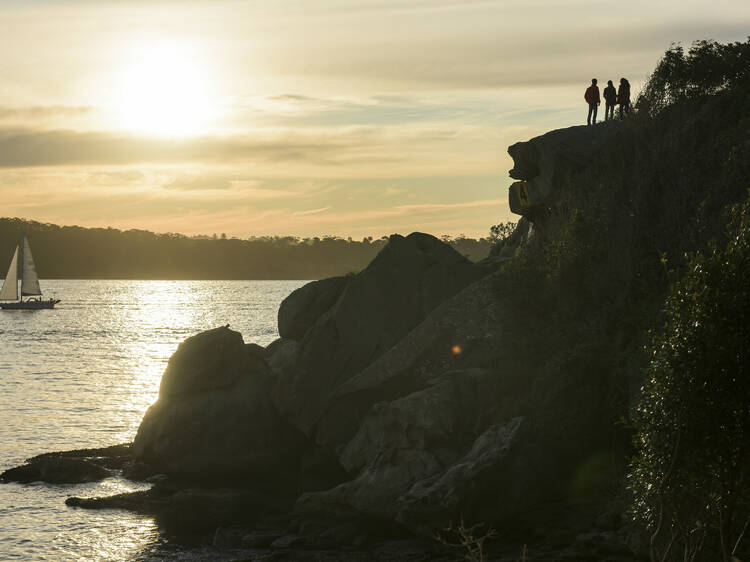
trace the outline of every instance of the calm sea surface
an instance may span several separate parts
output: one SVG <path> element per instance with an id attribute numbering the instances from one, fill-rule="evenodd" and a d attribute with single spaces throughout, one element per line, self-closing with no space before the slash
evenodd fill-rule
<path id="1" fill-rule="evenodd" d="M 227 324 L 242 334 L 245 341 L 266 345 L 277 338 L 276 316 L 280 302 L 305 281 L 107 281 L 41 280 L 45 297 L 55 296 L 63 301 L 53 310 L 31 311 L 0 311 L 0 471 L 22 463 L 24 459 L 44 452 L 111 445 L 132 440 L 145 410 L 155 401 L 166 362 L 182 340 L 203 330 Z M 184 548 L 161 539 L 151 518 L 115 510 L 89 511 L 64 506 L 67 496 L 108 495 L 143 487 L 124 480 L 111 478 L 99 483 L 72 486 L 39 484 L 0 484 L 0 560 L 63 560 L 216 559 L 210 548 Z"/>

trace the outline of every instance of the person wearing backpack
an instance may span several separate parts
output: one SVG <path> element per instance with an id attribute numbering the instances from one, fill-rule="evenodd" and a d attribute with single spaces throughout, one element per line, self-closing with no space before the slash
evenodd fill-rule
<path id="1" fill-rule="evenodd" d="M 605 100 L 605 121 L 607 120 L 614 119 L 614 114 L 615 106 L 617 102 L 617 94 L 615 89 L 611 80 L 608 80 L 607 85 L 603 92 L 603 96 Z"/>
<path id="2" fill-rule="evenodd" d="M 593 117 L 593 123 L 596 123 L 597 110 L 600 103 L 600 96 L 599 89 L 597 85 L 597 79 L 593 78 L 590 86 L 586 89 L 584 97 L 589 106 L 587 121 L 587 125 L 592 125 L 592 115 Z"/>

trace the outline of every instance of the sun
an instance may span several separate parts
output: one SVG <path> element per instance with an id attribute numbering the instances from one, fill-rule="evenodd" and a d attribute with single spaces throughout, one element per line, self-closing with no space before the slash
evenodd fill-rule
<path id="1" fill-rule="evenodd" d="M 195 135 L 205 133 L 216 113 L 216 104 L 211 92 L 211 72 L 192 47 L 188 45 L 173 42 L 144 44 L 133 50 L 128 62 L 117 74 L 115 107 L 118 123 L 122 128 L 135 132 L 158 135 L 175 136 Z"/>

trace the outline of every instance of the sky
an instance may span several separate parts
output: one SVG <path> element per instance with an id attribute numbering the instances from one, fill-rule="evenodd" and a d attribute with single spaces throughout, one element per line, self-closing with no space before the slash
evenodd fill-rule
<path id="1" fill-rule="evenodd" d="M 1 0 L 0 15 L 0 215 L 57 224 L 245 237 L 271 235 L 364 237 L 421 231 L 441 235 L 487 236 L 491 225 L 515 219 L 507 207 L 509 145 L 554 129 L 584 123 L 587 110 L 582 94 L 594 76 L 601 82 L 628 77 L 635 96 L 665 50 L 675 41 L 687 46 L 694 40 L 745 41 L 750 33 L 750 3 L 746 0 L 632 0 L 628 1 L 538 0 L 194 0 Z"/>

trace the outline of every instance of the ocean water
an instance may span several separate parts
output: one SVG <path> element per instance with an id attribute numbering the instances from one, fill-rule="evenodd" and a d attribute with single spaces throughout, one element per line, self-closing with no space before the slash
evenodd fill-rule
<path id="1" fill-rule="evenodd" d="M 305 281 L 181 281 L 41 280 L 44 295 L 62 299 L 54 310 L 28 311 L 0 311 L 0 471 L 20 464 L 27 458 L 44 452 L 112 445 L 132 440 L 145 411 L 156 399 L 162 373 L 171 354 L 184 339 L 203 330 L 227 324 L 242 334 L 245 342 L 266 345 L 278 337 L 276 320 L 279 303 Z M 72 495 L 84 497 L 113 494 L 145 487 L 116 477 L 85 485 L 0 484 L 0 560 L 117 560 L 214 559 L 210 549 L 172 544 L 161 536 L 151 518 L 117 510 L 92 511 L 66 507 L 63 500 Z"/>

